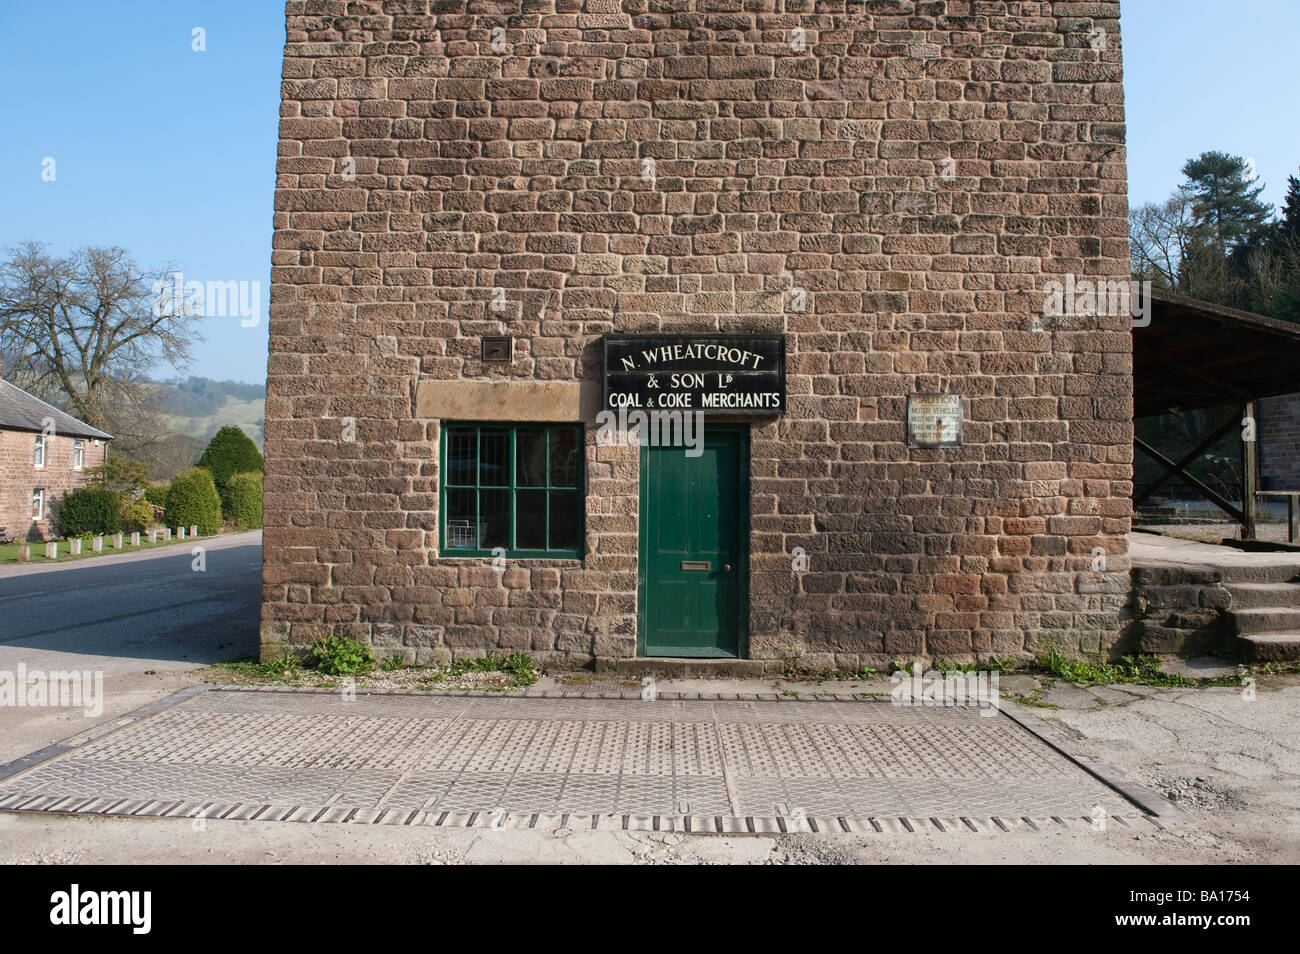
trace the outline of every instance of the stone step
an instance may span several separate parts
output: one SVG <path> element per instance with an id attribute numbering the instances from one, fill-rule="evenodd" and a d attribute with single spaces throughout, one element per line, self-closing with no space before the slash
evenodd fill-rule
<path id="1" fill-rule="evenodd" d="M 1269 583 L 1300 582 L 1300 562 L 1292 560 L 1287 562 L 1241 563 L 1218 563 L 1188 564 L 1165 562 L 1156 562 L 1134 566 L 1132 571 L 1134 582 L 1141 586 L 1200 585 L 1219 583 Z"/>
<path id="2" fill-rule="evenodd" d="M 1259 608 L 1300 608 L 1300 583 L 1291 582 L 1271 583 L 1228 583 L 1223 586 L 1232 596 L 1231 609 L 1236 610 Z"/>
<path id="3" fill-rule="evenodd" d="M 1278 583 L 1296 581 L 1300 578 L 1300 566 L 1293 562 L 1256 565 L 1246 564 L 1240 565 L 1225 563 L 1213 567 L 1220 572 L 1224 583 Z"/>
<path id="4" fill-rule="evenodd" d="M 1240 636 L 1236 639 L 1238 651 L 1247 662 L 1281 662 L 1300 661 L 1300 631 L 1287 632 L 1283 631 Z"/>
<path id="5" fill-rule="evenodd" d="M 1300 631 L 1300 608 L 1256 608 L 1229 612 L 1234 632 L 1240 636 L 1253 634 L 1292 631 Z"/>

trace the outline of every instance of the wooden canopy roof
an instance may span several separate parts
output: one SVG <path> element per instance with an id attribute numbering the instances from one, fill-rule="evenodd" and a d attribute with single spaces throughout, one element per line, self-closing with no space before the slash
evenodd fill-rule
<path id="1" fill-rule="evenodd" d="M 1134 363 L 1134 416 L 1143 417 L 1174 411 L 1243 403 L 1254 398 L 1300 392 L 1300 325 L 1156 290 L 1152 296 L 1150 324 L 1133 329 Z"/>

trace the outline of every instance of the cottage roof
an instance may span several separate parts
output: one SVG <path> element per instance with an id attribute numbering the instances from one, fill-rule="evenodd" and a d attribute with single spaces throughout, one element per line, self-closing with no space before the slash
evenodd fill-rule
<path id="1" fill-rule="evenodd" d="M 44 430 L 46 419 L 53 419 L 55 434 L 66 436 L 111 440 L 112 436 L 79 420 L 6 381 L 0 380 L 0 429 L 37 432 Z"/>

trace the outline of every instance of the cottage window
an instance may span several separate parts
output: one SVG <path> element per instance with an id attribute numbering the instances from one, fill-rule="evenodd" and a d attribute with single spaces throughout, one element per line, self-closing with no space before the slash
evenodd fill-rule
<path id="1" fill-rule="evenodd" d="M 73 456 L 73 470 L 82 470 L 84 465 L 85 447 L 85 443 L 81 440 L 74 441 Z"/>
<path id="2" fill-rule="evenodd" d="M 581 425 L 450 424 L 442 428 L 440 518 L 442 553 L 451 556 L 492 556 L 495 549 L 503 548 L 507 557 L 534 557 L 581 558 L 584 516 L 583 497 L 583 445 Z"/>
<path id="3" fill-rule="evenodd" d="M 31 504 L 32 509 L 31 516 L 32 520 L 38 521 L 43 519 L 45 514 L 45 493 L 44 489 L 36 489 L 32 491 Z"/>
<path id="4" fill-rule="evenodd" d="M 35 436 L 33 456 L 34 467 L 40 469 L 45 467 L 46 459 L 46 440 L 44 434 L 39 434 Z"/>

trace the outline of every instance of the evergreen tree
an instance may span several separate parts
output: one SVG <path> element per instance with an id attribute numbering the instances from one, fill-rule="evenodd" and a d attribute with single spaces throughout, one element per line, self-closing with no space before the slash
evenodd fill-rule
<path id="1" fill-rule="evenodd" d="M 1288 189 L 1284 200 L 1280 229 L 1283 238 L 1294 243 L 1300 243 L 1300 179 L 1292 175 L 1288 177 Z"/>
<path id="2" fill-rule="evenodd" d="M 1197 225 L 1204 231 L 1206 240 L 1225 256 L 1244 242 L 1248 242 L 1266 230 L 1273 211 L 1272 206 L 1258 199 L 1264 188 L 1242 158 L 1210 150 L 1184 164 L 1181 172 L 1189 179 L 1185 187 L 1192 199 L 1192 212 Z"/>
<path id="3" fill-rule="evenodd" d="M 199 460 L 197 466 L 205 468 L 211 472 L 218 492 L 222 492 L 233 474 L 264 470 L 264 461 L 254 442 L 237 426 L 224 426 L 217 432 Z"/>
<path id="4" fill-rule="evenodd" d="M 1265 240 L 1251 258 L 1252 297 L 1251 310 L 1293 322 L 1300 322 L 1300 179 L 1293 175 L 1288 177 L 1288 188 L 1283 204 L 1281 218 L 1271 225 Z"/>

